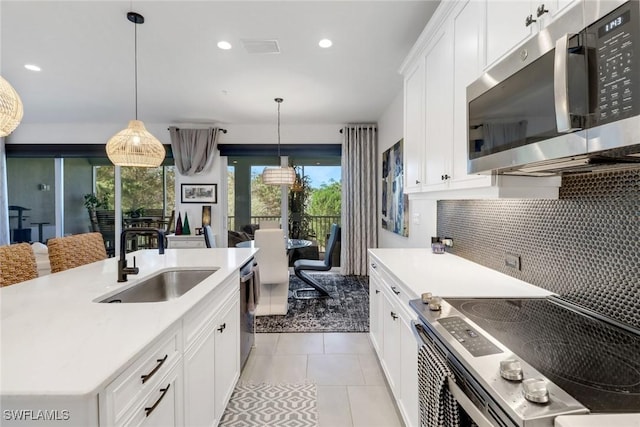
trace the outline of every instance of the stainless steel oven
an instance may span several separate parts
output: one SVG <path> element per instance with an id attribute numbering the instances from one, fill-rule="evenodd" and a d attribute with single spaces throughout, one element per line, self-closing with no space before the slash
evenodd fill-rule
<path id="1" fill-rule="evenodd" d="M 639 0 L 623 1 L 584 1 L 577 3 L 538 34 L 489 70 L 467 88 L 468 110 L 468 170 L 472 173 L 495 171 L 499 173 L 532 173 L 542 171 L 564 171 L 571 167 L 589 164 L 640 163 L 640 4 Z"/>
<path id="2" fill-rule="evenodd" d="M 637 414 L 640 420 L 640 331 L 572 305 L 556 295 L 545 298 L 445 298 L 438 310 L 432 310 L 419 299 L 410 301 L 410 305 L 419 314 L 415 329 L 423 341 L 431 342 L 446 361 L 453 375 L 449 388 L 461 406 L 476 424 L 487 426 L 553 427 L 555 416 L 594 413 L 618 413 Z"/>

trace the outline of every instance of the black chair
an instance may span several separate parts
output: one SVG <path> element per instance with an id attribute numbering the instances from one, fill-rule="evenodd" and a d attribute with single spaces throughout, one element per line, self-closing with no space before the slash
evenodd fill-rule
<path id="1" fill-rule="evenodd" d="M 206 247 L 209 248 L 214 248 L 216 247 L 215 238 L 212 229 L 210 225 L 206 225 L 203 227 L 203 231 Z"/>
<path id="2" fill-rule="evenodd" d="M 336 224 L 332 224 L 330 231 L 329 241 L 325 253 L 324 260 L 300 259 L 294 262 L 294 268 L 295 275 L 306 283 L 312 287 L 310 288 L 299 289 L 293 291 L 294 298 L 303 299 L 319 297 L 331 297 L 335 290 L 327 287 L 317 281 L 306 272 L 309 271 L 329 271 L 332 267 L 332 256 L 336 245 L 340 240 L 340 226 Z M 300 293 L 307 293 L 315 290 L 312 296 L 300 296 Z"/>

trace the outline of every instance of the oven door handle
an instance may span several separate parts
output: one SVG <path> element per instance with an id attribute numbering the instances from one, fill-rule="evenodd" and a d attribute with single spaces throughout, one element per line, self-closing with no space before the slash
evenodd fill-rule
<path id="1" fill-rule="evenodd" d="M 457 402 L 477 425 L 479 427 L 495 427 L 495 424 L 491 423 L 484 414 L 480 411 L 451 378 L 447 378 L 449 390 Z"/>
<path id="2" fill-rule="evenodd" d="M 558 132 L 563 133 L 569 133 L 582 129 L 580 128 L 571 128 L 571 112 L 569 99 L 568 64 L 569 55 L 568 48 L 569 38 L 573 35 L 566 34 L 556 41 L 554 57 L 554 99 L 556 115 L 556 123 Z"/>

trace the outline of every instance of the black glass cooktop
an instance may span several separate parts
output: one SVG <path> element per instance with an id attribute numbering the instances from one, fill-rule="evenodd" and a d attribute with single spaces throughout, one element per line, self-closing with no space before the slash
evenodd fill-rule
<path id="1" fill-rule="evenodd" d="M 593 412 L 640 412 L 640 336 L 604 322 L 573 311 L 546 299 L 474 299 L 446 298 L 447 302 L 540 372 L 551 381 L 563 389 Z"/>

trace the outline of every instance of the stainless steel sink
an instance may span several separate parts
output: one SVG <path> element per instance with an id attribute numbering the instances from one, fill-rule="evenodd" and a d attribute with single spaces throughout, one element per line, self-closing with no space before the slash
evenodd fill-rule
<path id="1" fill-rule="evenodd" d="M 216 271 L 215 269 L 177 269 L 162 272 L 143 280 L 133 286 L 99 301 L 101 303 L 134 303 L 157 302 L 166 301 L 180 297 L 200 283 Z"/>

